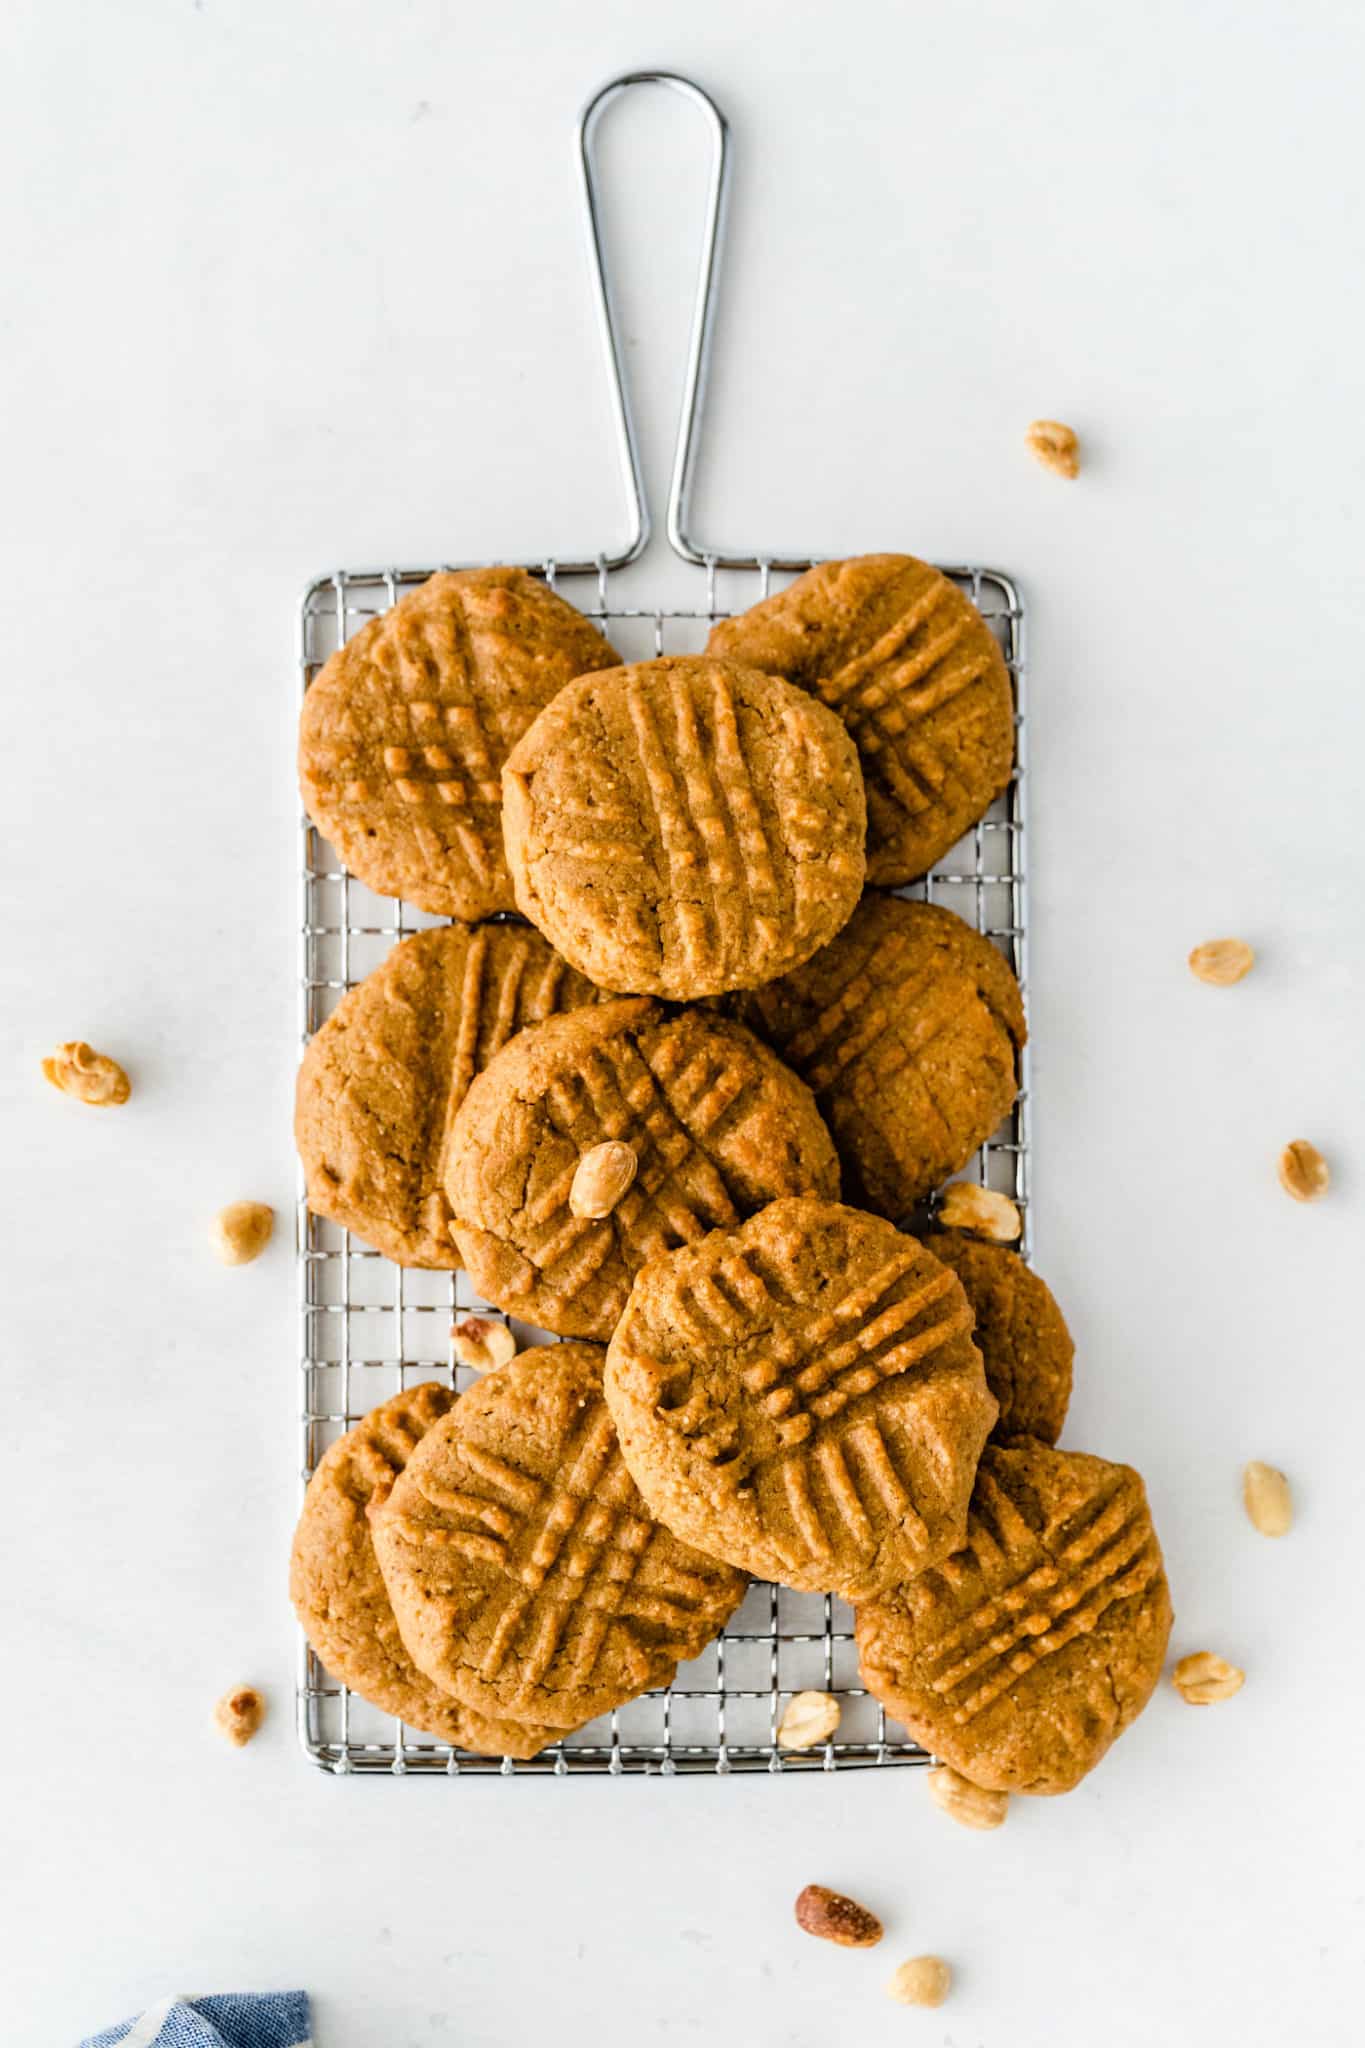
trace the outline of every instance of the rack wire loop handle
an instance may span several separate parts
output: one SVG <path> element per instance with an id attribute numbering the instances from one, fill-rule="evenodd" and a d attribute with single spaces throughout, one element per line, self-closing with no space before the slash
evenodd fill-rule
<path id="1" fill-rule="evenodd" d="M 728 171 L 729 137 L 726 119 L 710 96 L 693 81 L 671 72 L 647 70 L 622 74 L 601 87 L 586 104 L 579 121 L 578 143 L 594 285 L 611 387 L 619 455 L 627 495 L 633 507 L 631 536 L 622 554 L 602 557 L 605 569 L 619 569 L 641 557 L 652 534 L 636 428 L 626 377 L 620 333 L 608 280 L 603 246 L 595 145 L 597 126 L 608 105 L 637 85 L 662 85 L 680 94 L 697 108 L 707 123 L 711 139 L 711 157 L 702 244 L 666 516 L 667 537 L 675 553 L 696 565 L 715 560 L 695 544 L 687 530 L 688 507 L 702 407 L 723 204 Z"/>

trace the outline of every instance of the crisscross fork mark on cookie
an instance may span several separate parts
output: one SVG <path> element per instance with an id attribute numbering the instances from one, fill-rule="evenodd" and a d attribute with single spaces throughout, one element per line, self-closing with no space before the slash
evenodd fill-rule
<path id="1" fill-rule="evenodd" d="M 837 1556 L 841 1535 L 868 1549 L 876 1539 L 847 1453 L 852 1452 L 857 1471 L 887 1516 L 917 1546 L 927 1545 L 930 1531 L 915 1507 L 893 1453 L 891 1435 L 879 1417 L 870 1414 L 839 1437 L 826 1436 L 808 1450 L 784 1455 L 780 1467 L 784 1495 L 807 1554 L 804 1560 L 796 1550 L 785 1553 L 793 1564 Z M 821 1514 L 811 1483 L 812 1471 L 822 1479 L 831 1519 Z"/>
<path id="2" fill-rule="evenodd" d="M 743 1384 L 776 1423 L 784 1447 L 798 1444 L 810 1435 L 817 1421 L 828 1421 L 859 1396 L 923 1360 L 955 1336 L 969 1332 L 973 1320 L 954 1274 L 941 1268 L 914 1290 L 888 1303 L 886 1298 L 911 1269 L 926 1263 L 920 1247 L 910 1244 L 817 1317 L 803 1317 L 799 1332 L 783 1326 L 783 1307 L 745 1249 L 726 1256 L 715 1272 L 696 1281 L 681 1307 L 700 1341 L 744 1341 L 756 1314 L 772 1318 L 758 1357 L 740 1372 Z M 959 1297 L 948 1313 L 923 1327 L 913 1328 L 936 1304 Z M 674 1425 L 685 1433 L 695 1417 L 686 1403 L 669 1412 Z"/>
<path id="3" fill-rule="evenodd" d="M 742 1092 L 743 1080 L 715 1075 L 692 1104 L 684 1092 L 686 1068 L 673 1077 L 666 1059 L 662 1081 L 634 1043 L 625 1037 L 594 1048 L 576 1073 L 559 1076 L 546 1093 L 546 1109 L 557 1129 L 573 1142 L 576 1158 L 524 1213 L 534 1235 L 524 1252 L 534 1271 L 524 1276 L 522 1292 L 568 1259 L 573 1262 L 555 1281 L 565 1298 L 573 1298 L 605 1261 L 619 1239 L 635 1265 L 655 1251 L 700 1238 L 709 1229 L 735 1223 L 739 1216 L 724 1177 L 670 1100 L 673 1091 L 704 1137 L 733 1107 Z M 606 1138 L 625 1138 L 638 1153 L 636 1179 L 609 1219 L 578 1218 L 569 1213 L 568 1198 L 579 1155 Z"/>
<path id="4" fill-rule="evenodd" d="M 444 1112 L 434 1178 L 438 1186 L 444 1185 L 451 1150 L 456 1115 L 475 1075 L 523 1025 L 541 1021 L 555 1012 L 558 992 L 568 967 L 554 954 L 519 1012 L 532 943 L 528 933 L 507 941 L 513 926 L 496 927 L 503 960 L 494 978 L 487 977 L 494 940 L 485 926 L 471 930 L 465 954 L 459 1002 L 460 1022 Z"/>
<path id="5" fill-rule="evenodd" d="M 676 1303 L 683 1332 L 700 1346 L 741 1344 L 753 1334 L 756 1319 L 766 1323 L 759 1357 L 740 1371 L 741 1382 L 775 1424 L 779 1447 L 774 1456 L 786 1505 L 806 1556 L 784 1551 L 789 1564 L 836 1556 L 842 1539 L 865 1551 L 877 1541 L 866 1503 L 878 1503 L 889 1523 L 896 1524 L 918 1545 L 927 1546 L 930 1534 L 911 1497 L 899 1434 L 891 1418 L 867 1412 L 837 1434 L 827 1427 L 850 1404 L 970 1330 L 972 1317 L 953 1274 L 941 1269 L 899 1299 L 886 1300 L 910 1271 L 926 1262 L 921 1248 L 910 1244 L 816 1318 L 804 1314 L 799 1331 L 784 1326 L 783 1316 L 793 1305 L 777 1273 L 760 1271 L 751 1248 L 729 1254 L 714 1272 L 700 1276 Z M 734 1444 L 729 1433 L 713 1434 L 707 1393 L 702 1387 L 688 1399 L 659 1411 L 696 1452 L 722 1471 L 732 1460 Z M 954 1304 L 926 1326 L 923 1321 L 941 1302 Z"/>
<path id="6" fill-rule="evenodd" d="M 450 1550 L 501 1568 L 493 1597 L 481 1612 L 478 1675 L 486 1684 L 495 1680 L 518 1643 L 526 1643 L 520 1666 L 526 1687 L 538 1686 L 554 1662 L 572 1618 L 584 1615 L 567 1667 L 572 1684 L 589 1683 L 612 1625 L 640 1621 L 684 1631 L 706 1589 L 698 1577 L 656 1564 L 653 1584 L 633 1585 L 659 1526 L 630 1506 L 635 1496 L 608 1413 L 598 1408 L 566 1451 L 562 1473 L 547 1483 L 525 1473 L 510 1460 L 465 1442 L 462 1461 L 491 1495 L 440 1487 L 424 1477 L 419 1489 L 428 1504 L 454 1524 L 434 1529 L 407 1516 L 396 1525 L 405 1540 Z M 686 1654 L 682 1640 L 652 1650 L 651 1657 Z M 651 1659 L 641 1648 L 625 1655 L 643 1674 Z"/>
<path id="7" fill-rule="evenodd" d="M 737 956 L 747 951 L 755 939 L 765 946 L 777 942 L 786 896 L 744 750 L 732 687 L 724 675 L 713 673 L 700 706 L 691 680 L 680 682 L 673 695 L 674 729 L 671 737 L 660 730 L 647 692 L 636 684 L 626 694 L 628 729 L 640 778 L 668 873 L 673 912 L 684 959 L 693 964 L 721 934 L 720 904 L 741 913 L 733 944 Z"/>
<path id="8" fill-rule="evenodd" d="M 448 1409 L 450 1398 L 442 1389 L 422 1387 L 411 1396 L 407 1415 L 380 1410 L 353 1434 L 348 1461 L 366 1489 L 366 1497 L 378 1501 L 385 1497 L 428 1427 Z"/>
<path id="9" fill-rule="evenodd" d="M 934 1645 L 931 1689 L 951 1704 L 956 1723 L 967 1724 L 1029 1672 L 1078 1636 L 1091 1632 L 1111 1605 L 1145 1591 L 1160 1573 L 1160 1559 L 1147 1511 L 1122 1482 L 1087 1505 L 1050 1554 L 990 1474 L 980 1476 L 965 1549 L 939 1569 L 946 1582 L 969 1588 L 990 1560 L 1019 1558 L 1023 1567 L 1008 1585 L 987 1595 Z"/>
<path id="10" fill-rule="evenodd" d="M 472 930 L 466 947 L 460 997 L 460 1023 L 448 1090 L 434 1177 L 437 1187 L 443 1186 L 453 1133 L 454 1118 L 478 1067 L 478 1051 L 482 1013 L 484 973 L 489 949 L 488 935 L 484 929 Z M 505 1021 L 510 1031 L 510 1016 L 515 1014 L 516 996 L 529 947 L 514 955 L 503 976 L 499 1007 L 499 1022 Z"/>
<path id="11" fill-rule="evenodd" d="M 940 580 L 930 580 L 915 600 L 863 650 L 828 675 L 813 678 L 814 692 L 847 721 L 863 754 L 874 758 L 882 794 L 892 796 L 912 818 L 933 809 L 948 782 L 957 780 L 947 759 L 919 733 L 910 754 L 912 727 L 983 682 L 990 660 L 986 653 L 925 683 L 923 679 L 953 654 L 968 630 L 972 615 L 961 609 L 946 628 L 919 641 L 899 664 L 895 657 L 928 625 L 944 594 Z"/>
<path id="12" fill-rule="evenodd" d="M 415 806 L 484 804 L 498 807 L 501 797 L 499 775 L 475 704 L 471 699 L 472 659 L 466 632 L 453 611 L 439 620 L 410 618 L 401 639 L 394 630 L 379 634 L 371 650 L 371 662 L 385 684 L 385 731 L 370 744 L 375 766 L 404 802 Z M 349 801 L 364 801 L 379 793 L 368 777 L 345 782 L 340 794 Z"/>
<path id="13" fill-rule="evenodd" d="M 910 985 L 879 985 L 864 966 L 856 971 L 812 1024 L 792 1039 L 785 1051 L 817 1093 L 830 1087 L 847 1067 L 870 1056 L 877 1075 L 887 1079 L 909 1067 L 918 1067 L 931 1046 L 950 1029 L 979 992 L 965 972 L 948 978 L 930 971 Z M 878 956 L 878 971 L 889 982 L 897 961 L 912 951 L 907 941 L 897 933 L 884 942 Z"/>

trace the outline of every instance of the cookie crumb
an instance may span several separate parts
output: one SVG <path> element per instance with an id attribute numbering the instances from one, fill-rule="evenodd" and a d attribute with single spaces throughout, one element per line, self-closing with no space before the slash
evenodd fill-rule
<path id="1" fill-rule="evenodd" d="M 219 1699 L 214 1710 L 214 1722 L 220 1733 L 235 1746 L 244 1746 L 259 1730 L 265 1717 L 266 1705 L 263 1695 L 254 1687 L 246 1686 L 231 1689 Z"/>
<path id="2" fill-rule="evenodd" d="M 944 2002 L 951 1987 L 952 1975 L 949 1965 L 940 1957 L 923 1954 L 900 1964 L 885 1987 L 888 1996 L 900 2004 L 936 2008 Z"/>
<path id="3" fill-rule="evenodd" d="M 1027 447 L 1038 462 L 1054 473 L 1068 479 L 1075 479 L 1080 469 L 1078 436 L 1070 426 L 1056 420 L 1038 419 L 1030 424 L 1025 437 Z"/>
<path id="4" fill-rule="evenodd" d="M 1187 1703 L 1200 1705 L 1218 1702 L 1231 1697 L 1240 1690 L 1246 1678 L 1243 1671 L 1215 1653 L 1204 1651 L 1186 1655 L 1175 1665 L 1172 1677 L 1173 1685 Z"/>
<path id="5" fill-rule="evenodd" d="M 875 1945 L 882 1939 L 884 1930 L 879 1918 L 858 1902 L 823 1885 L 812 1884 L 806 1886 L 797 1897 L 794 1910 L 798 1926 L 807 1933 L 842 1946 L 863 1948 Z"/>
<path id="6" fill-rule="evenodd" d="M 95 1052 L 85 1041 L 69 1041 L 59 1045 L 55 1053 L 42 1059 L 42 1071 L 48 1082 L 62 1092 L 91 1106 L 117 1106 L 127 1102 L 131 1091 L 129 1078 L 122 1066 L 110 1056 Z"/>
<path id="7" fill-rule="evenodd" d="M 1278 1173 L 1281 1185 L 1292 1198 L 1302 1203 L 1319 1200 L 1327 1191 L 1330 1183 L 1330 1169 L 1323 1155 L 1306 1139 L 1291 1141 L 1282 1151 L 1278 1163 Z"/>
<path id="8" fill-rule="evenodd" d="M 216 1216 L 211 1227 L 211 1242 L 218 1259 L 226 1265 L 240 1265 L 254 1261 L 265 1249 L 273 1235 L 274 1211 L 268 1204 L 252 1201 L 238 1201 L 226 1205 Z"/>
<path id="9" fill-rule="evenodd" d="M 1255 953 L 1249 945 L 1239 939 L 1218 939 L 1198 945 L 1188 954 L 1188 965 L 1195 978 L 1208 985 L 1229 987 L 1241 981 L 1251 970 L 1255 962 Z"/>

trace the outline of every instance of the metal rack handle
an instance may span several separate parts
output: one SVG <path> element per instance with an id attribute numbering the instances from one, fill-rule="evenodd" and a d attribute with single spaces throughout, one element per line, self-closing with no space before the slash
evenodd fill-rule
<path id="1" fill-rule="evenodd" d="M 690 538 L 687 522 L 710 339 L 712 308 L 729 153 L 728 125 L 718 106 L 700 86 L 677 73 L 650 70 L 625 73 L 602 86 L 585 105 L 579 122 L 578 143 L 594 286 L 608 368 L 622 475 L 633 512 L 632 536 L 622 553 L 602 559 L 605 569 L 619 569 L 641 557 L 652 534 L 636 428 L 625 372 L 620 333 L 608 280 L 602 238 L 595 140 L 600 119 L 612 102 L 637 85 L 661 85 L 680 94 L 701 112 L 711 136 L 711 156 L 702 245 L 666 514 L 667 539 L 676 553 L 689 563 L 724 565 L 714 553 L 702 549 Z"/>

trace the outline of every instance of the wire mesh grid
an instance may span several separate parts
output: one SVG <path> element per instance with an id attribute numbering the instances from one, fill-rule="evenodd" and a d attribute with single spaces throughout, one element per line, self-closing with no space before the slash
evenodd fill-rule
<path id="1" fill-rule="evenodd" d="M 538 1776 L 810 1771 L 926 1763 L 928 1758 L 860 1686 L 850 1610 L 838 1599 L 755 1583 L 724 1631 L 702 1656 L 680 1669 L 672 1687 L 644 1695 L 523 1762 L 474 1756 L 411 1729 L 334 1681 L 302 1639 L 297 1704 L 300 1743 L 317 1766 L 339 1773 Z M 459 1388 L 474 1377 L 454 1361 L 449 1326 L 468 1312 L 487 1309 L 461 1273 L 404 1269 L 307 1209 L 301 1186 L 298 1206 L 302 1480 L 305 1486 L 329 1445 L 378 1403 L 429 1378 Z M 1026 739 L 1023 611 L 1011 579 L 987 569 L 947 570 L 979 607 L 1000 641 L 1016 694 L 1017 759 L 1008 791 L 923 881 L 901 892 L 957 910 L 1003 951 L 1027 993 L 1025 846 Z M 372 893 L 347 873 L 334 851 L 305 819 L 301 887 L 300 1039 L 305 1044 L 341 999 L 406 933 L 444 921 Z M 627 660 L 699 651 L 715 621 L 747 607 L 790 578 L 757 559 L 742 567 L 709 563 L 696 572 L 700 608 L 658 609 L 625 603 L 607 566 L 567 574 L 551 561 L 527 564 L 595 620 Z M 302 606 L 300 656 L 304 689 L 333 650 L 432 571 L 392 571 L 328 575 L 309 587 Z M 1029 1255 L 1029 1095 L 1026 1051 L 1018 1099 L 1009 1118 L 978 1152 L 966 1174 L 1013 1197 L 1025 1219 L 1021 1250 Z M 806 1687 L 835 1693 L 843 1710 L 837 1736 L 811 1752 L 779 1752 L 776 1731 L 787 1698 Z M 514 1321 L 522 1343 L 553 1340 Z"/>

